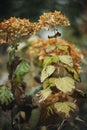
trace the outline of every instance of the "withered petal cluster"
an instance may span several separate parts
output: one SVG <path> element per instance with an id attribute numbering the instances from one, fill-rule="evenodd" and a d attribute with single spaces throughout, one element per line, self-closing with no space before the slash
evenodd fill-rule
<path id="1" fill-rule="evenodd" d="M 33 23 L 29 22 L 29 20 L 24 18 L 24 19 L 17 18 L 13 17 L 9 18 L 11 19 L 5 20 L 4 21 L 0 23 L 0 43 L 8 43 L 6 42 L 10 43 L 14 42 L 18 40 L 22 37 L 28 36 L 28 37 L 34 34 L 35 30 L 35 23 Z"/>
<path id="2" fill-rule="evenodd" d="M 70 43 L 65 40 L 61 39 L 52 38 L 45 40 L 39 38 L 38 40 L 37 38 L 37 40 L 33 42 L 32 47 L 29 48 L 28 52 L 29 52 L 38 56 L 39 56 L 39 59 L 42 60 L 47 56 L 52 55 L 52 56 L 56 55 L 60 56 L 58 55 L 68 55 L 68 54 L 72 57 L 74 65 L 74 68 L 79 72 L 80 63 L 83 57 L 83 56 L 80 50 L 75 47 L 74 44 Z M 57 44 L 66 46 L 68 50 L 68 51 L 61 50 L 57 48 L 56 45 L 57 47 Z M 56 48 L 49 52 L 47 54 L 46 49 L 49 45 L 54 46 L 56 47 Z"/>
<path id="3" fill-rule="evenodd" d="M 44 28 L 48 28 L 48 29 L 52 27 L 56 27 L 58 25 L 62 25 L 66 26 L 70 25 L 69 21 L 65 16 L 64 17 L 60 11 L 54 11 L 56 12 L 43 13 L 45 14 L 41 15 L 39 21 L 36 23 L 29 22 L 29 20 L 24 18 L 25 19 L 23 19 L 12 17 L 7 20 L 4 20 L 4 21 L 0 23 L 0 43 L 12 43 L 17 42 L 21 40 L 21 38 L 23 38 L 27 39 L 28 36 L 28 38 L 32 35 L 37 31 L 38 31 Z"/>
<path id="4" fill-rule="evenodd" d="M 67 19 L 60 11 L 55 11 L 53 12 L 45 13 L 42 15 L 41 15 L 38 23 L 38 27 L 36 28 L 40 29 L 47 28 L 48 29 L 54 27 L 58 25 L 69 26 L 70 24 L 69 19 L 68 21 L 68 17 Z"/>

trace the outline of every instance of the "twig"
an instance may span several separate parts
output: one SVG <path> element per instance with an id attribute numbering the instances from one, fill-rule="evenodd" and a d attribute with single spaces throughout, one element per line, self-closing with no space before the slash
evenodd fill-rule
<path id="1" fill-rule="evenodd" d="M 63 127 L 66 121 L 65 118 L 61 123 L 57 130 L 61 130 Z"/>

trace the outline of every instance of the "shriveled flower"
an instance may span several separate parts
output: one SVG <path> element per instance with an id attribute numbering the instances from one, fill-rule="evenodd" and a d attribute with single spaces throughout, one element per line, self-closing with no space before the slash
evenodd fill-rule
<path id="1" fill-rule="evenodd" d="M 44 13 L 44 14 L 40 16 L 39 23 L 38 21 L 37 28 L 38 30 L 44 28 L 50 29 L 48 28 L 50 28 L 58 26 L 56 25 L 60 25 L 69 26 L 70 24 L 68 18 L 67 18 L 59 11 L 53 11 L 55 12 Z"/>
<path id="2" fill-rule="evenodd" d="M 50 94 L 44 101 L 43 100 L 41 105 L 44 107 L 45 107 L 54 103 L 58 101 L 59 101 L 59 93 L 54 93 L 56 94 Z"/>
<path id="3" fill-rule="evenodd" d="M 47 105 L 52 105 L 54 103 L 59 102 L 63 102 L 68 100 L 69 96 L 61 91 L 57 93 L 51 93 L 45 100 L 41 102 L 41 106 L 44 107 L 49 106 Z"/>
<path id="4" fill-rule="evenodd" d="M 28 37 L 32 35 L 33 33 L 34 35 L 35 29 L 36 24 L 34 23 L 29 22 L 29 20 L 25 19 L 26 18 L 22 19 L 13 17 L 9 18 L 11 19 L 5 20 L 4 21 L 0 23 L 0 43 L 7 43 L 5 42 L 10 43 L 15 43 L 13 42 L 18 41 L 23 37 L 24 39 L 24 37 Z"/>
<path id="5" fill-rule="evenodd" d="M 57 11 L 53 12 L 45 13 L 42 15 L 41 14 L 39 21 L 36 23 L 29 22 L 29 20 L 24 18 L 25 19 L 23 19 L 12 17 L 11 18 L 0 23 L 0 43 L 7 43 L 5 42 L 10 43 L 19 42 L 22 38 L 22 41 L 25 37 L 25 39 L 30 37 L 30 36 L 34 34 L 34 32 L 38 31 L 44 28 L 48 28 L 48 29 L 52 27 L 56 27 L 58 25 L 63 25 L 67 26 L 70 25 L 69 20 L 64 16 L 63 16 L 61 12 Z"/>

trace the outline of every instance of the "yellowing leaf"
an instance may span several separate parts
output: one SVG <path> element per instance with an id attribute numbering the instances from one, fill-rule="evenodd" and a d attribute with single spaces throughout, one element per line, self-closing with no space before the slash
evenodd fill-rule
<path id="1" fill-rule="evenodd" d="M 49 56 L 45 57 L 44 61 L 43 65 L 44 63 L 44 67 L 45 66 L 59 62 L 58 61 L 58 56 Z"/>
<path id="2" fill-rule="evenodd" d="M 42 90 L 35 95 L 34 100 L 36 97 L 37 101 L 35 102 L 40 103 L 46 99 L 52 92 L 50 88 L 49 88 Z"/>
<path id="3" fill-rule="evenodd" d="M 55 67 L 53 65 L 49 65 L 49 66 L 44 67 L 41 73 L 41 82 L 42 82 L 52 74 L 53 74 L 54 70 L 55 72 Z"/>
<path id="4" fill-rule="evenodd" d="M 57 46 L 57 48 L 63 51 L 67 52 L 68 46 L 63 45 L 59 44 L 55 45 Z"/>
<path id="5" fill-rule="evenodd" d="M 58 56 L 60 61 L 61 62 L 70 66 L 71 67 L 73 67 L 73 61 L 71 56 L 69 55 L 60 55 L 62 56 Z"/>
<path id="6" fill-rule="evenodd" d="M 63 118 L 68 119 L 72 118 L 71 119 L 76 116 L 77 112 L 78 112 L 78 108 L 76 104 L 73 102 L 58 102 L 53 105 L 54 109 L 54 111 L 62 117 Z"/>
<path id="7" fill-rule="evenodd" d="M 74 80 L 71 78 L 67 76 L 66 77 L 55 79 L 55 83 L 57 88 L 63 92 L 66 93 L 72 93 L 73 89 L 75 89 L 75 87 Z"/>
<path id="8" fill-rule="evenodd" d="M 45 50 L 47 54 L 48 53 L 49 53 L 56 49 L 56 46 L 50 45 L 48 45 Z"/>
<path id="9" fill-rule="evenodd" d="M 76 81 L 81 82 L 81 80 L 78 74 L 75 69 L 74 69 L 69 66 L 64 66 L 68 72 L 70 72 L 73 76 L 73 77 Z"/>
<path id="10" fill-rule="evenodd" d="M 56 86 L 55 85 L 55 79 L 57 78 L 48 78 L 48 80 L 47 78 L 45 82 L 44 80 L 43 87 L 44 89 L 52 87 Z"/>

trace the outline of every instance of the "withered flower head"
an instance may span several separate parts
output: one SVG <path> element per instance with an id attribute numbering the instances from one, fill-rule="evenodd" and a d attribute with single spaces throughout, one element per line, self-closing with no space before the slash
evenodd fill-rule
<path id="1" fill-rule="evenodd" d="M 45 14 L 41 15 L 38 23 L 38 28 L 37 26 L 38 30 L 42 28 L 47 28 L 48 29 L 54 27 L 58 26 L 56 25 L 60 25 L 69 26 L 70 24 L 68 18 L 67 18 L 63 15 L 62 14 L 60 11 L 54 11 L 56 12 L 43 13 Z"/>
<path id="2" fill-rule="evenodd" d="M 19 41 L 20 39 L 20 38 L 28 36 L 28 37 L 32 35 L 33 33 L 34 35 L 35 29 L 35 23 L 28 22 L 30 21 L 24 18 L 25 19 L 22 19 L 13 17 L 9 18 L 11 19 L 5 20 L 4 21 L 0 23 L 0 43 L 6 43 L 6 42 L 8 43 L 12 43 L 16 41 Z"/>
<path id="3" fill-rule="evenodd" d="M 69 21 L 66 17 L 61 14 L 61 12 L 57 11 L 53 12 L 45 13 L 42 15 L 41 14 L 39 21 L 36 23 L 32 23 L 28 21 L 30 20 L 23 18 L 25 19 L 23 19 L 12 17 L 11 18 L 0 23 L 0 43 L 12 43 L 17 42 L 21 40 L 21 38 L 25 38 L 26 40 L 27 36 L 29 39 L 29 36 L 33 35 L 35 32 L 40 30 L 44 28 L 47 28 L 48 29 L 52 27 L 56 27 L 58 25 L 62 25 L 66 26 L 70 25 Z"/>

